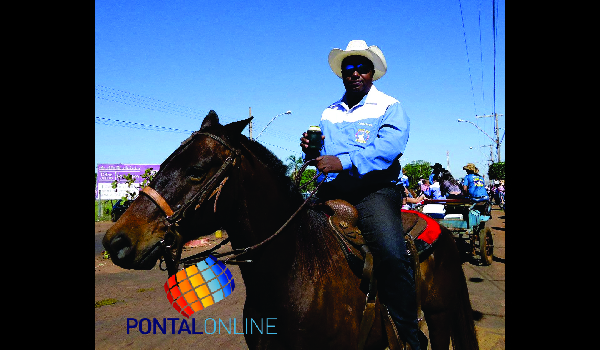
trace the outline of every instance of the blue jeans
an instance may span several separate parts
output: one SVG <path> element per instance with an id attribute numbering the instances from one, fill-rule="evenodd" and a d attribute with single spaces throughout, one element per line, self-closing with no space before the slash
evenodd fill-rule
<path id="1" fill-rule="evenodd" d="M 318 198 L 325 199 L 341 198 L 349 201 L 355 206 L 359 213 L 359 220 L 358 225 L 374 258 L 374 270 L 378 283 L 379 298 L 387 306 L 401 338 L 410 344 L 414 350 L 420 349 L 418 337 L 418 327 L 416 297 L 413 264 L 407 253 L 401 217 L 402 194 L 396 186 L 380 188 L 358 198 L 354 195 L 349 198 L 344 198 L 343 194 L 337 191 L 333 193 L 326 191 L 327 198 Z"/>

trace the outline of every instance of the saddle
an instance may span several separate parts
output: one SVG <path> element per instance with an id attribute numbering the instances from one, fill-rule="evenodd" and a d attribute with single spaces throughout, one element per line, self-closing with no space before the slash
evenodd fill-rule
<path id="1" fill-rule="evenodd" d="M 358 212 L 354 206 L 343 200 L 338 199 L 327 201 L 319 206 L 325 213 L 351 269 L 361 280 L 360 289 L 368 295 L 360 326 L 358 348 L 362 350 L 375 318 L 375 308 L 377 292 L 377 282 L 373 274 L 373 257 L 357 225 L 358 217 Z M 441 231 L 439 224 L 434 220 L 426 215 L 415 211 L 402 210 L 402 219 L 408 253 L 412 257 L 415 274 L 415 283 L 418 292 L 420 280 L 419 256 L 429 250 L 437 239 Z M 381 310 L 388 337 L 388 342 L 391 350 L 400 348 L 399 337 L 394 323 L 385 305 L 381 304 Z M 423 319 L 419 294 L 417 291 L 417 304 L 419 321 Z"/>
<path id="2" fill-rule="evenodd" d="M 364 271 L 362 268 L 367 262 L 365 259 L 369 252 L 363 237 L 357 226 L 358 216 L 358 212 L 355 207 L 348 202 L 340 199 L 326 201 L 324 204 L 325 208 L 321 208 L 328 217 L 328 221 L 336 234 L 335 236 L 345 255 L 351 268 L 358 277 L 364 276 Z M 438 223 L 430 217 L 420 212 L 409 210 L 402 210 L 402 221 L 408 249 L 408 254 L 418 261 L 418 257 L 422 255 L 431 248 L 441 233 L 441 229 Z M 416 255 L 410 248 L 411 242 L 414 243 L 416 250 Z M 361 283 L 361 289 L 364 289 L 365 285 Z"/>

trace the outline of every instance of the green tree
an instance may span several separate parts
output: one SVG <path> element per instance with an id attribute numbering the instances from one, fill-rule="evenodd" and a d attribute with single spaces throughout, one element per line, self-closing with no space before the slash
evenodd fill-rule
<path id="1" fill-rule="evenodd" d="M 421 179 L 428 179 L 430 174 L 431 174 L 431 170 L 430 163 L 426 161 L 421 160 L 417 160 L 403 166 L 406 175 L 409 179 L 409 189 L 417 190 L 418 186 L 418 181 Z"/>
<path id="2" fill-rule="evenodd" d="M 288 176 L 294 181 L 297 174 L 300 170 L 304 162 L 301 156 L 290 155 L 287 159 L 290 162 L 287 164 L 288 172 Z M 300 186 L 307 184 L 316 174 L 316 169 L 309 167 L 311 168 L 306 168 L 301 177 Z M 307 187 L 302 190 L 308 192 L 312 191 L 316 187 L 316 183 L 312 182 L 305 186 Z"/>
<path id="3" fill-rule="evenodd" d="M 303 160 L 301 156 L 290 155 L 286 160 L 290 161 L 287 165 L 287 174 L 293 179 L 295 176 L 296 172 L 300 169 L 303 164 Z"/>
<path id="4" fill-rule="evenodd" d="M 156 172 L 152 172 L 153 168 L 148 168 L 141 176 L 143 180 L 140 185 L 141 190 L 148 185 L 147 184 L 151 182 Z M 120 175 L 119 178 L 125 181 L 129 189 L 135 181 L 135 179 L 132 174 L 127 174 L 125 175 Z M 123 201 L 128 199 L 132 199 L 132 200 L 136 198 L 139 192 L 130 191 L 126 191 L 126 196 L 122 197 Z M 114 180 L 111 184 L 112 189 L 116 189 L 119 182 L 118 180 Z"/>
<path id="5" fill-rule="evenodd" d="M 498 162 L 490 165 L 488 172 L 489 178 L 491 180 L 505 180 L 505 162 Z"/>

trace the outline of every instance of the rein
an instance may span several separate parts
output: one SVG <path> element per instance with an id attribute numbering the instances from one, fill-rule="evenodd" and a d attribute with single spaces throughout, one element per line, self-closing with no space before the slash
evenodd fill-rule
<path id="1" fill-rule="evenodd" d="M 229 156 L 218 170 L 201 189 L 201 190 L 183 205 L 173 210 L 164 198 L 155 190 L 148 185 L 140 192 L 149 197 L 161 210 L 167 223 L 166 236 L 156 244 L 163 249 L 163 255 L 160 260 L 159 268 L 163 271 L 167 270 L 170 276 L 175 274 L 179 269 L 179 265 L 190 266 L 201 260 L 225 244 L 229 242 L 229 237 L 209 250 L 181 259 L 183 244 L 183 238 L 177 229 L 181 220 L 186 217 L 187 210 L 193 206 L 195 211 L 206 201 L 215 196 L 214 212 L 216 213 L 216 204 L 222 189 L 229 177 L 224 174 L 232 169 L 236 164 L 241 155 L 241 151 L 233 147 L 223 139 L 213 134 L 198 131 L 195 135 L 204 135 L 216 140 L 230 150 L 233 154 Z M 222 256 L 233 255 L 225 260 L 225 264 L 237 264 L 247 262 L 252 262 L 252 260 L 235 260 L 236 258 L 260 247 L 274 238 L 282 231 L 305 206 L 325 180 L 325 176 L 317 185 L 302 204 L 282 226 L 273 234 L 261 242 L 246 248 L 233 250 L 229 252 L 214 254 L 217 258 Z M 302 174 L 310 160 L 304 163 L 300 171 L 296 176 L 295 181 L 298 186 Z M 162 267 L 163 260 L 166 264 L 166 269 Z M 317 174 L 311 181 L 315 180 L 319 174 Z"/>
<path id="2" fill-rule="evenodd" d="M 287 227 L 287 226 L 306 205 L 317 191 L 321 184 L 325 181 L 326 177 L 319 182 L 315 188 L 311 191 L 309 195 L 300 206 L 280 228 L 273 234 L 264 240 L 252 246 L 241 249 L 237 249 L 227 252 L 214 254 L 215 258 L 235 254 L 224 261 L 225 264 L 236 264 L 252 262 L 252 260 L 234 260 L 240 256 L 260 247 L 274 238 Z M 181 260 L 185 267 L 190 266 L 206 257 L 223 245 L 229 242 L 229 237 L 216 246 L 207 251 L 202 252 L 186 258 L 182 259 Z M 311 160 L 307 160 L 303 165 L 295 178 L 296 185 L 299 185 L 302 173 L 306 168 L 308 164 Z M 313 181 L 319 176 L 319 172 L 306 184 L 300 187 L 301 188 Z"/>

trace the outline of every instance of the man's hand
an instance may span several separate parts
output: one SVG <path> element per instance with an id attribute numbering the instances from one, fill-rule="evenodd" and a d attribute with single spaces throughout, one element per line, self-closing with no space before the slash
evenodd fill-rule
<path id="1" fill-rule="evenodd" d="M 309 140 L 307 139 L 308 135 L 305 131 L 300 139 L 301 143 L 300 145 L 304 153 L 307 154 L 311 151 L 308 150 L 309 143 Z M 324 140 L 325 138 L 324 134 L 320 137 Z"/>
<path id="2" fill-rule="evenodd" d="M 324 156 L 320 156 L 315 159 L 316 163 L 316 168 L 321 171 L 325 174 L 332 173 L 340 173 L 343 169 L 340 159 L 338 157 L 330 155 L 326 155 Z"/>

